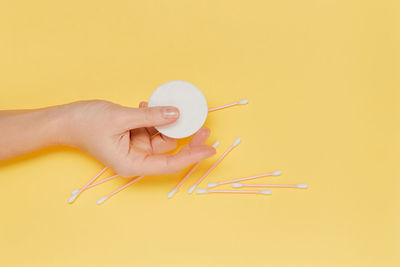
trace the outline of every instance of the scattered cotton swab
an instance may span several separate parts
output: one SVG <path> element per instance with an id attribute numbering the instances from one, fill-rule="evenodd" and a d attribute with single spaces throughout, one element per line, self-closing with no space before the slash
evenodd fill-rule
<path id="1" fill-rule="evenodd" d="M 263 194 L 267 195 L 271 194 L 271 191 L 267 190 L 255 191 L 248 191 L 230 190 L 215 190 L 201 189 L 197 189 L 196 192 L 198 194 L 215 193 L 231 193 L 248 194 Z"/>
<path id="2" fill-rule="evenodd" d="M 80 189 L 68 199 L 68 200 L 69 203 L 73 203 L 76 199 L 81 193 L 82 192 L 88 188 L 96 179 L 108 169 L 109 168 L 105 167 L 94 177 L 84 186 Z"/>
<path id="3" fill-rule="evenodd" d="M 203 176 L 201 176 L 195 184 L 188 189 L 188 193 L 191 194 L 195 189 L 208 174 L 228 155 L 228 153 L 231 151 L 241 142 L 241 138 L 237 138 L 234 142 L 220 157 L 206 172 Z"/>
<path id="4" fill-rule="evenodd" d="M 135 178 L 134 178 L 129 182 L 123 186 L 111 193 L 110 194 L 103 197 L 96 201 L 98 202 L 95 202 L 99 205 L 102 204 L 108 199 L 121 191 L 125 189 L 145 176 L 139 176 Z"/>
<path id="5" fill-rule="evenodd" d="M 209 109 L 208 112 L 212 112 L 218 110 L 226 108 L 231 107 L 238 105 L 244 105 L 248 103 L 248 99 L 243 99 L 241 100 L 240 100 L 236 102 L 229 104 L 213 108 Z"/>
<path id="6" fill-rule="evenodd" d="M 197 168 L 201 163 L 201 161 L 199 162 L 197 162 L 188 172 L 180 181 L 175 187 L 175 188 L 171 190 L 168 194 L 168 198 L 172 198 L 174 194 L 178 191 L 180 187 L 187 179 Z M 219 142 L 217 140 L 212 146 L 215 148 L 219 145 Z"/>
<path id="7" fill-rule="evenodd" d="M 298 188 L 305 189 L 309 186 L 306 184 L 297 184 L 291 185 L 273 184 L 247 184 L 237 183 L 233 183 L 232 186 L 233 188 L 250 187 L 261 187 L 280 188 Z"/>
<path id="8" fill-rule="evenodd" d="M 208 183 L 208 185 L 206 185 L 210 188 L 218 186 L 218 185 L 227 184 L 233 183 L 241 181 L 254 179 L 269 176 L 276 176 L 281 175 L 282 171 L 278 170 L 280 171 L 275 171 L 270 173 L 262 174 L 259 175 L 242 178 L 232 180 L 228 181 L 219 182 L 213 183 Z"/>
<path id="9" fill-rule="evenodd" d="M 78 193 L 79 192 L 83 193 L 82 192 L 91 188 L 95 186 L 99 185 L 103 183 L 111 180 L 115 178 L 119 177 L 119 175 L 113 175 L 113 176 L 106 178 L 95 183 L 91 184 L 85 189 L 84 190 L 82 189 L 76 189 L 71 192 L 71 195 L 74 195 Z"/>

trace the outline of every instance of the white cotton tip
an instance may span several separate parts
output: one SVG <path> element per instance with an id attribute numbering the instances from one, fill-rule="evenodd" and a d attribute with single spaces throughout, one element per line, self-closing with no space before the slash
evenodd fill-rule
<path id="1" fill-rule="evenodd" d="M 280 170 L 276 171 L 275 171 L 270 174 L 274 175 L 281 175 L 282 173 L 282 171 Z"/>
<path id="2" fill-rule="evenodd" d="M 196 192 L 198 194 L 202 194 L 210 192 L 206 189 L 197 189 Z"/>
<path id="3" fill-rule="evenodd" d="M 175 189 L 171 190 L 168 194 L 168 198 L 172 198 L 177 191 L 177 189 Z"/>
<path id="4" fill-rule="evenodd" d="M 235 188 L 243 187 L 243 184 L 241 183 L 234 183 L 233 182 L 232 187 Z"/>
<path id="5" fill-rule="evenodd" d="M 248 99 L 243 99 L 239 101 L 238 100 L 238 104 L 242 104 L 243 105 L 248 103 Z"/>
<path id="6" fill-rule="evenodd" d="M 68 199 L 68 203 L 70 203 L 70 204 L 74 202 L 78 195 L 79 194 L 74 194 Z"/>
<path id="7" fill-rule="evenodd" d="M 208 183 L 207 186 L 209 188 L 215 187 L 219 185 L 218 183 Z"/>
<path id="8" fill-rule="evenodd" d="M 297 186 L 295 187 L 300 188 L 304 188 L 302 189 L 308 188 L 308 185 L 306 184 L 297 184 Z"/>
<path id="9" fill-rule="evenodd" d="M 72 195 L 78 194 L 80 190 L 78 189 L 74 190 L 71 192 L 71 196 Z"/>
<path id="10" fill-rule="evenodd" d="M 237 146 L 241 141 L 241 138 L 238 138 L 234 141 L 233 146 Z"/>
<path id="11" fill-rule="evenodd" d="M 187 192 L 189 193 L 187 194 L 191 194 L 194 190 L 196 187 L 196 185 L 194 185 L 190 187 Z"/>
<path id="12" fill-rule="evenodd" d="M 213 142 L 215 143 L 211 146 L 215 148 L 219 146 L 218 145 L 221 143 L 219 141 L 215 141 L 217 142 Z"/>
<path id="13" fill-rule="evenodd" d="M 106 196 L 104 197 L 103 197 L 99 199 L 98 199 L 96 203 L 99 205 L 103 204 L 107 199 L 109 197 Z"/>
<path id="14" fill-rule="evenodd" d="M 259 193 L 268 195 L 272 193 L 271 192 L 270 190 L 262 190 L 264 191 L 260 191 Z"/>

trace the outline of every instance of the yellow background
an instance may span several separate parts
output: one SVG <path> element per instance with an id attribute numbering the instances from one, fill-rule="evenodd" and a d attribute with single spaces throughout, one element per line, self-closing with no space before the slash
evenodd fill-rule
<path id="1" fill-rule="evenodd" d="M 400 12 L 399 1 L 338 1 L 332 0 L 232 1 L 4 1 L 0 1 L 0 109 L 33 108 L 64 103 L 82 99 L 105 99 L 125 105 L 136 106 L 140 100 L 147 100 L 155 88 L 164 82 L 179 79 L 194 83 L 204 92 L 211 107 L 249 97 L 249 105 L 210 114 L 206 124 L 212 131 L 209 143 L 220 139 L 219 155 L 238 136 L 244 140 L 206 180 L 210 182 L 282 169 L 284 173 L 280 178 L 262 178 L 259 182 L 309 183 L 308 190 L 273 190 L 273 196 L 233 195 L 187 195 L 185 191 L 216 157 L 207 161 L 174 198 L 168 201 L 166 195 L 182 175 L 149 177 L 98 207 L 94 201 L 123 184 L 123 180 L 111 182 L 86 193 L 72 206 L 66 203 L 70 191 L 82 185 L 103 167 L 96 160 L 77 150 L 66 148 L 51 148 L 0 163 L 0 266 L 336 266 L 400 266 L 399 168 Z"/>

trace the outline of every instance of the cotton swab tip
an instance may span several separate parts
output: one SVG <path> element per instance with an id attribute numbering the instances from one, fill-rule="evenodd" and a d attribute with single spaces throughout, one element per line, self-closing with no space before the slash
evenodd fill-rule
<path id="1" fill-rule="evenodd" d="M 248 99 L 243 99 L 239 101 L 236 103 L 243 105 L 248 103 Z"/>
<path id="2" fill-rule="evenodd" d="M 187 192 L 190 194 L 193 192 L 196 187 L 196 185 L 194 185 L 190 187 Z"/>
<path id="3" fill-rule="evenodd" d="M 299 184 L 298 183 L 297 188 L 301 188 L 305 189 L 309 187 L 308 186 L 307 184 Z"/>
<path id="4" fill-rule="evenodd" d="M 74 194 L 68 199 L 68 203 L 72 204 L 75 200 L 77 198 L 78 194 Z"/>
<path id="5" fill-rule="evenodd" d="M 202 194 L 210 192 L 206 189 L 197 189 L 196 192 L 198 194 Z"/>
<path id="6" fill-rule="evenodd" d="M 241 138 L 238 138 L 234 141 L 233 146 L 237 146 L 241 141 Z"/>
<path id="7" fill-rule="evenodd" d="M 259 193 L 268 195 L 272 193 L 271 192 L 270 190 L 262 190 L 264 191 L 260 191 Z"/>
<path id="8" fill-rule="evenodd" d="M 103 197 L 99 199 L 98 199 L 96 203 L 99 205 L 103 204 L 107 199 L 109 197 L 106 196 L 104 197 Z"/>
<path id="9" fill-rule="evenodd" d="M 215 187 L 218 186 L 218 183 L 208 183 L 207 186 L 209 188 Z"/>
<path id="10" fill-rule="evenodd" d="M 218 145 L 221 143 L 219 141 L 215 141 L 217 142 L 213 142 L 215 143 L 211 146 L 215 148 L 219 146 Z"/>
<path id="11" fill-rule="evenodd" d="M 79 193 L 79 189 L 76 189 L 72 191 L 71 194 L 71 195 L 75 195 L 75 194 Z"/>
<path id="12" fill-rule="evenodd" d="M 168 193 L 168 198 L 172 198 L 177 191 L 177 189 L 174 189 Z"/>
<path id="13" fill-rule="evenodd" d="M 281 175 L 282 173 L 282 171 L 280 170 L 276 171 L 275 171 L 270 174 L 274 175 Z"/>
<path id="14" fill-rule="evenodd" d="M 232 187 L 235 188 L 243 187 L 243 184 L 241 183 L 234 183 L 233 182 Z"/>

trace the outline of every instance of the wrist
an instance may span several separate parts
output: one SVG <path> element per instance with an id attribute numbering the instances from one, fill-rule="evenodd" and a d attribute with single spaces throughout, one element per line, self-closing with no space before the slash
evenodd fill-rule
<path id="1" fill-rule="evenodd" d="M 29 110 L 20 110 L 4 111 L 0 113 L 0 160 L 4 160 L 49 146 L 58 145 L 73 145 L 70 138 L 71 128 L 70 116 L 71 110 L 66 104 L 61 106 L 57 106 L 39 109 Z"/>
<path id="2" fill-rule="evenodd" d="M 74 115 L 73 114 L 73 104 L 66 104 L 58 106 L 52 107 L 52 117 L 51 121 L 52 133 L 52 138 L 53 145 L 75 146 L 75 142 L 73 140 L 73 129 L 74 125 L 73 120 Z"/>

